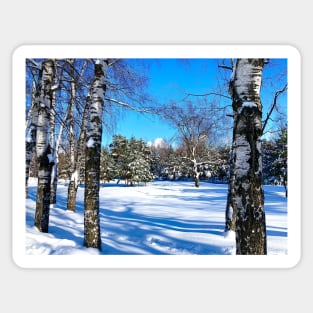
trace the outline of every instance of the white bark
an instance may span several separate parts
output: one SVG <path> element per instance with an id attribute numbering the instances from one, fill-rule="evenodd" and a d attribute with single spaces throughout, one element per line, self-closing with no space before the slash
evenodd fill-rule
<path id="1" fill-rule="evenodd" d="M 25 187 L 26 199 L 28 196 L 28 183 L 30 167 L 31 162 L 33 158 L 33 154 L 35 149 L 36 143 L 36 136 L 38 116 L 38 109 L 36 101 L 36 83 L 35 79 L 33 79 L 32 84 L 32 96 L 31 107 L 28 113 L 27 119 L 26 122 L 26 157 L 25 176 L 26 180 L 25 183 Z M 36 74 L 36 69 L 33 72 L 34 78 Z"/>
<path id="2" fill-rule="evenodd" d="M 91 247 L 101 249 L 100 225 L 99 214 L 99 194 L 100 172 L 101 141 L 102 137 L 102 116 L 103 112 L 104 98 L 106 87 L 105 81 L 108 63 L 107 60 L 100 59 L 96 61 L 95 68 L 95 76 L 92 87 L 91 94 L 91 101 L 86 132 L 86 145 L 85 186 L 84 205 L 85 203 L 84 220 L 84 245 L 87 247 Z"/>
<path id="3" fill-rule="evenodd" d="M 262 124 L 262 107 L 260 99 L 260 91 L 263 66 L 263 59 L 238 59 L 236 65 L 234 76 L 231 82 L 233 102 L 234 120 L 233 143 L 233 163 L 231 167 L 233 171 L 230 184 L 229 192 L 231 192 L 228 198 L 230 205 L 234 205 L 233 211 L 236 215 L 236 254 L 266 254 L 266 233 L 264 203 L 264 197 L 262 183 L 262 155 L 261 146 Z"/>
<path id="4" fill-rule="evenodd" d="M 40 86 L 38 92 L 38 96 L 37 100 L 39 105 L 38 108 L 38 118 L 36 142 L 36 149 L 38 160 L 39 169 L 38 172 L 38 181 L 36 205 L 35 220 L 35 226 L 42 232 L 48 232 L 49 219 L 50 199 L 51 166 L 52 168 L 51 157 L 51 151 L 49 143 L 49 119 L 51 103 L 52 100 L 51 89 L 54 73 L 53 60 L 44 60 L 42 64 L 42 76 L 40 80 Z"/>

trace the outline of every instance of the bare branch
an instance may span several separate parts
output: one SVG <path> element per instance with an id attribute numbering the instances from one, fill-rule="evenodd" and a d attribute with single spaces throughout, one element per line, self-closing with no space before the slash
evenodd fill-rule
<path id="1" fill-rule="evenodd" d="M 222 65 L 218 65 L 218 68 L 221 68 L 233 71 L 233 68 L 228 66 Z"/>
<path id="2" fill-rule="evenodd" d="M 136 112 L 143 113 L 156 114 L 155 112 L 151 111 L 150 111 L 147 109 L 139 109 L 130 105 L 130 104 L 124 102 L 111 98 L 105 97 L 104 100 L 105 100 L 116 103 Z"/>
<path id="3" fill-rule="evenodd" d="M 108 66 L 112 66 L 116 63 L 122 60 L 123 59 L 114 59 L 116 60 L 112 60 L 108 65 Z"/>
<path id="4" fill-rule="evenodd" d="M 185 93 L 186 96 L 185 96 L 183 100 L 187 99 L 189 96 L 202 97 L 214 95 L 217 96 L 224 97 L 224 98 L 232 100 L 233 99 L 229 96 L 227 96 L 223 94 L 212 92 L 209 93 L 199 94 Z"/>
<path id="5" fill-rule="evenodd" d="M 33 66 L 34 67 L 37 69 L 41 70 L 41 64 L 32 59 L 28 58 L 30 59 L 27 59 Z"/>
<path id="6" fill-rule="evenodd" d="M 269 112 L 268 112 L 265 120 L 263 124 L 262 130 L 262 134 L 264 133 L 265 127 L 266 127 L 271 115 L 273 111 L 276 106 L 278 97 L 287 90 L 288 86 L 287 83 L 282 89 L 277 91 L 275 94 L 273 102 Z"/>

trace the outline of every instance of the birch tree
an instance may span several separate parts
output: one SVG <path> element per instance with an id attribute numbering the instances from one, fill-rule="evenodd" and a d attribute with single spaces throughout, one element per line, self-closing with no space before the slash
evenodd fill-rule
<path id="1" fill-rule="evenodd" d="M 50 119 L 50 142 L 51 154 L 53 159 L 53 163 L 51 173 L 50 199 L 50 204 L 55 204 L 56 202 L 57 179 L 57 165 L 58 167 L 57 160 L 57 143 L 55 139 L 55 131 L 56 109 L 56 91 L 59 86 L 58 85 L 57 77 L 56 72 L 56 61 L 53 62 L 54 70 L 53 68 L 54 74 L 54 80 L 53 85 L 51 89 L 51 96 Z"/>
<path id="2" fill-rule="evenodd" d="M 28 184 L 30 168 L 30 165 L 33 158 L 33 154 L 35 149 L 36 143 L 36 135 L 37 127 L 38 113 L 36 99 L 36 88 L 37 90 L 36 81 L 37 69 L 35 66 L 32 70 L 32 81 L 31 100 L 31 104 L 26 122 L 26 160 L 25 173 L 26 183 L 25 187 L 26 199 L 28 196 Z"/>
<path id="3" fill-rule="evenodd" d="M 230 89 L 233 99 L 232 104 L 234 117 L 232 154 L 233 162 L 233 181 L 230 185 L 232 199 L 236 207 L 236 254 L 248 255 L 246 254 L 262 255 L 267 253 L 266 229 L 264 205 L 264 195 L 262 183 L 262 155 L 261 146 L 262 124 L 262 106 L 260 98 L 260 92 L 264 62 L 264 59 L 237 59 L 232 79 L 230 83 Z"/>
<path id="4" fill-rule="evenodd" d="M 77 175 L 75 175 L 75 147 L 74 126 L 74 109 L 76 94 L 76 85 L 74 79 L 74 59 L 70 59 L 72 60 L 68 60 L 68 61 L 71 66 L 71 77 L 72 79 L 70 83 L 70 98 L 68 110 L 69 130 L 69 141 L 70 163 L 70 170 L 71 176 L 68 189 L 69 196 L 68 199 L 70 196 L 70 191 L 75 189 L 76 188 L 77 180 Z"/>
<path id="5" fill-rule="evenodd" d="M 53 60 L 49 59 L 47 60 L 43 60 L 41 74 L 39 78 L 39 84 L 36 99 L 38 111 L 38 115 L 36 137 L 36 151 L 38 159 L 38 180 L 35 219 L 35 226 L 42 232 L 48 232 L 50 200 L 50 192 L 51 170 L 53 165 L 50 145 L 49 144 L 49 128 L 50 110 L 52 98 L 53 86 L 52 84 L 54 76 L 54 64 Z"/>
<path id="6" fill-rule="evenodd" d="M 106 89 L 106 75 L 108 64 L 108 60 L 99 59 L 95 61 L 94 78 L 91 91 L 91 101 L 88 118 L 86 132 L 86 145 L 85 178 L 85 186 L 84 203 L 85 207 L 84 214 L 84 246 L 101 249 L 100 223 L 99 216 L 99 195 L 100 173 L 101 142 L 102 138 L 102 117 L 104 102 L 104 97 Z"/>
<path id="7" fill-rule="evenodd" d="M 72 211 L 76 211 L 76 199 L 78 187 L 78 183 L 80 175 L 81 168 L 83 164 L 83 159 L 85 151 L 86 124 L 89 110 L 90 102 L 90 96 L 87 96 L 86 104 L 84 110 L 80 130 L 80 134 L 77 145 L 77 151 L 73 168 L 71 175 L 70 184 L 69 183 L 68 193 L 67 210 Z"/>

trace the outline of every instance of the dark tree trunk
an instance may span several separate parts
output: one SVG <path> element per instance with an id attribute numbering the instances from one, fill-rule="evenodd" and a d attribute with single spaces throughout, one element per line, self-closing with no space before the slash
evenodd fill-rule
<path id="1" fill-rule="evenodd" d="M 95 66 L 95 76 L 92 87 L 91 98 L 91 102 L 86 133 L 86 150 L 85 173 L 85 191 L 84 202 L 85 206 L 84 217 L 84 245 L 87 247 L 91 247 L 101 249 L 100 223 L 99 212 L 99 195 L 100 173 L 101 139 L 102 141 L 102 117 L 104 101 L 104 96 L 106 88 L 105 80 L 108 63 L 104 60 L 97 60 Z"/>
<path id="2" fill-rule="evenodd" d="M 235 183 L 234 168 L 233 149 L 232 149 L 230 158 L 229 162 L 230 164 L 229 183 L 227 200 L 225 218 L 225 231 L 227 232 L 231 231 L 235 232 L 236 230 L 236 203 L 234 200 L 234 181 Z"/>
<path id="3" fill-rule="evenodd" d="M 195 178 L 195 187 L 199 188 L 200 186 L 200 180 L 198 175 L 196 175 Z"/>
<path id="4" fill-rule="evenodd" d="M 264 196 L 262 182 L 262 155 L 261 146 L 262 124 L 262 107 L 260 99 L 260 91 L 263 67 L 264 63 L 263 59 L 237 59 L 233 80 L 231 82 L 233 102 L 234 119 L 233 140 L 234 183 L 232 196 L 236 205 L 236 253 L 244 255 L 262 255 L 267 253 L 266 230 L 264 204 Z"/>
<path id="5" fill-rule="evenodd" d="M 49 226 L 49 219 L 50 205 L 51 173 L 52 165 L 50 161 L 50 147 L 48 147 L 46 152 L 38 159 L 39 166 L 38 177 L 37 197 L 36 201 L 35 224 L 39 231 L 47 233 Z"/>

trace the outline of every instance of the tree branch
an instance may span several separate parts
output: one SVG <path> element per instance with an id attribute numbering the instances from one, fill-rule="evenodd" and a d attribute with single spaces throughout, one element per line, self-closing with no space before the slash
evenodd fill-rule
<path id="1" fill-rule="evenodd" d="M 131 110 L 141 113 L 157 114 L 154 112 L 150 111 L 146 109 L 142 109 L 142 110 L 132 106 L 129 104 L 112 98 L 104 97 L 104 100 L 110 101 L 118 104 Z"/>
<path id="2" fill-rule="evenodd" d="M 209 92 L 211 93 L 199 94 L 185 93 L 186 96 L 185 96 L 183 100 L 187 99 L 189 96 L 202 97 L 214 95 L 226 98 L 227 99 L 233 100 L 232 99 L 232 98 L 228 96 L 218 93 L 213 92 Z"/>
<path id="3" fill-rule="evenodd" d="M 275 94 L 273 102 L 269 112 L 268 112 L 265 120 L 263 124 L 262 130 L 262 134 L 264 133 L 265 127 L 266 127 L 271 115 L 273 111 L 276 106 L 279 95 L 286 91 L 288 87 L 287 83 L 282 89 L 277 91 Z"/>
<path id="4" fill-rule="evenodd" d="M 218 68 L 221 68 L 233 71 L 233 68 L 228 66 L 222 65 L 218 65 Z"/>

